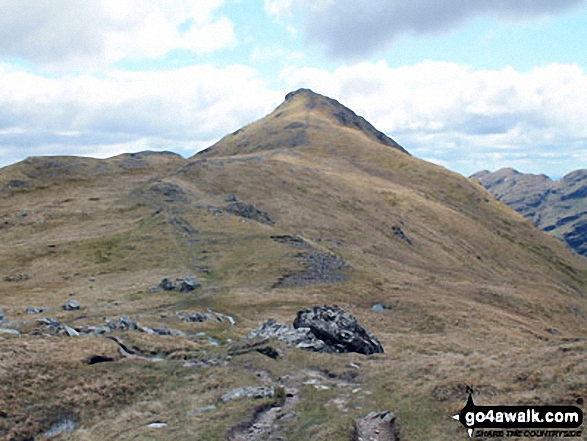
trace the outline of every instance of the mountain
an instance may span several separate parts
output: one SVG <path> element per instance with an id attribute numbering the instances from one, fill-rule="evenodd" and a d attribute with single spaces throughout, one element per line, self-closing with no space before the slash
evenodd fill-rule
<path id="1" fill-rule="evenodd" d="M 493 173 L 486 171 L 479 172 L 471 176 L 491 192 L 495 197 L 514 209 L 540 228 L 565 242 L 570 247 L 583 256 L 587 255 L 587 170 L 578 170 L 568 174 L 558 181 L 553 181 L 544 175 L 523 174 L 511 168 L 504 168 Z"/>
<path id="2" fill-rule="evenodd" d="M 587 262 L 495 198 L 479 184 L 414 156 L 339 102 L 304 89 L 290 94 L 274 112 L 232 134 L 188 160 L 171 153 L 144 152 L 103 159 L 68 157 L 31 158 L 0 170 L 0 305 L 5 320 L 0 323 L 0 436 L 10 439 L 30 439 L 62 433 L 72 439 L 130 439 L 259 440 L 272 436 L 290 440 L 352 440 L 373 426 L 394 420 L 388 413 L 375 420 L 363 419 L 373 411 L 393 411 L 395 428 L 379 428 L 373 439 L 390 439 L 397 430 L 404 440 L 455 440 L 467 434 L 451 417 L 466 404 L 468 385 L 474 389 L 476 404 L 581 403 L 587 393 L 584 354 L 587 349 Z M 373 347 L 382 346 L 384 354 L 308 352 L 280 340 L 244 338 L 264 323 L 254 336 L 278 327 L 291 342 L 306 332 L 278 326 L 306 320 L 323 305 L 337 305 L 354 316 Z M 322 315 L 333 324 L 339 318 L 352 327 L 355 320 L 331 306 Z M 326 338 L 317 327 L 311 334 Z"/>

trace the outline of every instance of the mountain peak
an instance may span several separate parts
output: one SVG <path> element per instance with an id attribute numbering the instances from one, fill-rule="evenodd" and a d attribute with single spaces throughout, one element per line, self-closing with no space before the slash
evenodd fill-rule
<path id="1" fill-rule="evenodd" d="M 261 119 L 238 130 L 198 155 L 207 156 L 228 156 L 287 148 L 301 148 L 308 146 L 320 148 L 320 145 L 329 146 L 334 142 L 342 142 L 341 136 L 344 142 L 359 146 L 371 143 L 383 144 L 406 154 L 410 154 L 393 140 L 356 113 L 336 100 L 303 87 L 287 94 L 284 101 L 273 112 Z"/>

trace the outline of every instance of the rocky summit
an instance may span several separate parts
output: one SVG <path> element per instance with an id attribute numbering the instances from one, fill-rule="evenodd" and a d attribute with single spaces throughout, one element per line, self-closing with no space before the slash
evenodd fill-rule
<path id="1" fill-rule="evenodd" d="M 462 426 L 451 418 L 462 409 L 472 389 L 476 404 L 582 404 L 587 394 L 587 297 L 587 266 L 585 259 L 496 199 L 481 184 L 410 155 L 405 148 L 338 101 L 302 88 L 289 94 L 275 110 L 187 159 L 170 152 L 129 153 L 106 159 L 75 157 L 35 157 L 0 170 L 0 438 L 11 440 L 43 439 L 54 435 L 64 439 L 253 440 L 456 440 L 468 436 Z M 565 189 L 565 204 L 580 195 Z"/>

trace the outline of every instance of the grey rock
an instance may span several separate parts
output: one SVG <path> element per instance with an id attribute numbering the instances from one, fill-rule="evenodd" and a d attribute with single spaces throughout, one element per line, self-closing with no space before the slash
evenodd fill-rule
<path id="1" fill-rule="evenodd" d="M 66 418 L 52 424 L 51 427 L 43 434 L 47 437 L 53 437 L 65 433 L 71 432 L 76 429 L 77 423 L 70 418 Z"/>
<path id="2" fill-rule="evenodd" d="M 182 278 L 178 278 L 177 281 L 179 282 L 178 287 L 179 291 L 182 292 L 187 292 L 192 291 L 200 287 L 201 283 L 193 276 L 187 276 Z"/>
<path id="3" fill-rule="evenodd" d="M 280 236 L 270 236 L 273 240 L 279 243 L 289 245 L 302 250 L 296 257 L 304 262 L 306 266 L 304 270 L 292 273 L 282 275 L 272 286 L 274 288 L 302 287 L 314 284 L 345 282 L 348 278 L 341 270 L 352 268 L 346 262 L 333 253 L 327 253 L 319 250 L 313 247 L 303 239 L 296 236 L 282 235 Z"/>
<path id="4" fill-rule="evenodd" d="M 132 320 L 131 320 L 129 316 L 122 314 L 116 322 L 110 321 L 108 322 L 108 326 L 111 330 L 116 331 L 125 331 L 129 329 L 135 330 L 139 328 L 137 324 Z"/>
<path id="5" fill-rule="evenodd" d="M 17 336 L 21 334 L 20 333 L 18 330 L 4 328 L 0 328 L 0 334 L 4 334 L 15 335 Z"/>
<path id="6" fill-rule="evenodd" d="M 279 419 L 282 420 L 286 420 L 294 418 L 298 415 L 297 414 L 296 412 L 292 412 L 285 414 L 280 417 Z"/>
<path id="7" fill-rule="evenodd" d="M 211 315 L 198 311 L 178 311 L 176 314 L 179 319 L 188 322 L 203 322 L 211 319 Z"/>
<path id="8" fill-rule="evenodd" d="M 48 318 L 42 318 L 37 321 L 37 323 L 44 326 L 50 330 L 51 332 L 58 333 L 62 328 L 62 323 L 54 319 Z"/>
<path id="9" fill-rule="evenodd" d="M 166 291 L 171 291 L 175 290 L 176 286 L 175 282 L 167 278 L 165 278 L 160 282 L 159 287 L 162 289 Z"/>
<path id="10" fill-rule="evenodd" d="M 29 314 L 38 314 L 49 311 L 51 309 L 47 308 L 28 307 L 26 310 L 26 313 Z"/>
<path id="11" fill-rule="evenodd" d="M 71 337 L 79 336 L 81 334 L 74 329 L 65 324 L 63 324 L 63 329 L 64 333 Z"/>
<path id="12" fill-rule="evenodd" d="M 213 411 L 217 409 L 217 408 L 214 404 L 206 406 L 196 409 L 186 412 L 186 416 L 191 416 L 199 414 Z"/>
<path id="13" fill-rule="evenodd" d="M 378 303 L 374 305 L 373 306 L 371 309 L 373 312 L 383 312 L 388 309 L 389 309 L 388 307 Z"/>
<path id="14" fill-rule="evenodd" d="M 258 386 L 260 387 L 250 387 L 238 388 L 231 391 L 225 394 L 221 397 L 221 401 L 224 403 L 237 399 L 248 398 L 260 399 L 265 398 L 272 398 L 275 394 L 275 387 Z"/>
<path id="15" fill-rule="evenodd" d="M 5 313 L 3 309 L 1 307 L 0 310 L 0 321 L 3 321 L 5 318 Z"/>
<path id="16" fill-rule="evenodd" d="M 294 328 L 309 328 L 316 338 L 322 341 L 335 352 L 345 353 L 350 352 L 355 352 L 367 355 L 375 353 L 384 353 L 383 349 L 378 339 L 359 325 L 356 319 L 350 314 L 334 304 L 333 306 L 316 306 L 305 310 L 299 311 L 294 322 Z"/>
<path id="17" fill-rule="evenodd" d="M 159 285 L 155 285 L 148 289 L 149 294 L 153 294 L 158 292 L 162 290 L 161 286 Z"/>
<path id="18" fill-rule="evenodd" d="M 235 202 L 237 201 L 237 197 L 233 194 L 229 194 L 225 199 L 225 202 Z"/>
<path id="19" fill-rule="evenodd" d="M 269 319 L 258 328 L 250 332 L 245 338 L 247 340 L 260 339 L 262 340 L 274 338 L 287 344 L 295 346 L 304 349 L 317 352 L 323 352 L 327 351 L 326 344 L 315 337 L 309 328 L 305 328 L 295 329 L 291 326 L 279 323 L 273 319 Z"/>
<path id="20" fill-rule="evenodd" d="M 226 207 L 226 211 L 237 216 L 256 221 L 265 224 L 272 225 L 275 223 L 268 213 L 262 211 L 250 204 L 242 202 L 233 202 Z"/>
<path id="21" fill-rule="evenodd" d="M 79 301 L 75 300 L 69 300 L 63 305 L 63 309 L 68 311 L 73 310 L 78 310 L 80 309 L 80 305 Z"/>

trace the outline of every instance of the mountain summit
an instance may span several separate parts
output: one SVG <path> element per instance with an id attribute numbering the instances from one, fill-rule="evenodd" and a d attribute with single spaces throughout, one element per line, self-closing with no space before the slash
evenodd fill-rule
<path id="1" fill-rule="evenodd" d="M 267 116 L 234 132 L 200 154 L 202 156 L 226 156 L 259 152 L 260 151 L 293 148 L 301 148 L 308 146 L 323 148 L 331 148 L 335 144 L 360 145 L 364 148 L 371 143 L 381 144 L 408 154 L 398 143 L 377 129 L 362 117 L 332 98 L 318 94 L 308 89 L 303 88 L 287 94 L 283 103 Z"/>

